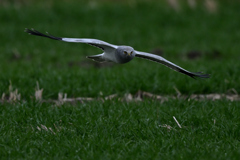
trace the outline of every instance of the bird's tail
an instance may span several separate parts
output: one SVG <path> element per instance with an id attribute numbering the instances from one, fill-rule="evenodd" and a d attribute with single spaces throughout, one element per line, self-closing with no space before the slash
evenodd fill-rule
<path id="1" fill-rule="evenodd" d="M 93 60 L 94 61 L 102 63 L 107 61 L 103 58 L 103 56 L 102 55 L 104 54 L 98 54 L 98 55 L 89 56 L 85 57 Z"/>

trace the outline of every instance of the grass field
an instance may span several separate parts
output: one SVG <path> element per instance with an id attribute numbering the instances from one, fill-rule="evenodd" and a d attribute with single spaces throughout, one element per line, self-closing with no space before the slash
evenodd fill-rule
<path id="1" fill-rule="evenodd" d="M 168 102 L 162 103 L 154 101 L 146 101 L 139 103 L 120 103 L 117 101 L 107 101 L 104 103 L 93 102 L 84 104 L 70 105 L 64 105 L 60 107 L 55 107 L 51 104 L 28 102 L 19 104 L 1 105 L 1 156 L 5 158 L 42 159 L 74 158 L 79 159 L 238 159 L 239 155 L 239 123 L 240 109 L 239 102 L 233 102 L 223 101 L 211 102 L 183 101 L 173 100 Z M 174 115 L 183 128 L 178 127 L 173 118 Z M 166 125 L 174 127 L 170 129 L 163 127 Z"/>
<path id="2" fill-rule="evenodd" d="M 223 99 L 214 101 L 208 100 L 175 99 L 171 98 L 166 101 L 160 101 L 146 98 L 142 101 L 121 101 L 116 98 L 102 102 L 99 98 L 114 94 L 121 98 L 127 93 L 134 94 L 140 90 L 163 96 L 180 94 L 184 95 L 217 93 L 222 94 L 238 94 L 240 90 L 240 32 L 239 11 L 240 3 L 233 1 L 219 1 L 216 12 L 208 11 L 200 1 L 196 9 L 191 9 L 185 2 L 181 3 L 181 8 L 177 12 L 165 2 L 127 1 L 116 2 L 106 1 L 48 1 L 40 3 L 28 0 L 19 2 L 9 1 L 2 1 L 0 8 L 0 96 L 5 95 L 0 102 L 0 159 L 148 159 L 239 159 L 240 154 L 239 133 L 240 101 L 230 101 Z M 121 65 L 109 63 L 100 65 L 84 57 L 88 55 L 100 54 L 102 50 L 83 44 L 66 43 L 29 35 L 22 31 L 26 28 L 33 28 L 42 32 L 48 31 L 50 34 L 61 37 L 92 38 L 100 39 L 115 44 L 131 45 L 137 50 L 156 53 L 188 70 L 195 72 L 200 71 L 211 74 L 211 78 L 204 80 L 195 80 L 156 63 L 136 58 L 129 63 Z M 83 97 L 93 97 L 93 101 L 56 104 L 49 100 L 57 100 L 59 92 L 64 93 L 70 98 Z M 44 102 L 35 101 L 36 81 L 43 90 L 42 97 Z M 7 102 L 12 91 L 17 90 L 21 97 L 17 102 Z M 175 116 L 182 127 L 181 129 L 172 117 Z"/>

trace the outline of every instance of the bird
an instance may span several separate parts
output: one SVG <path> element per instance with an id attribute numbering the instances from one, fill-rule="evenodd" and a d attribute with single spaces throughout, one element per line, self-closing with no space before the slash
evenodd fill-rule
<path id="1" fill-rule="evenodd" d="M 94 61 L 102 63 L 105 62 L 113 62 L 117 63 L 122 64 L 129 62 L 135 57 L 137 57 L 145 59 L 159 63 L 168 67 L 176 71 L 195 79 L 200 78 L 210 78 L 210 74 L 204 74 L 201 72 L 191 72 L 182 68 L 179 66 L 173 63 L 158 55 L 153 54 L 135 50 L 134 48 L 130 46 L 120 45 L 114 45 L 101 40 L 88 38 L 65 38 L 57 37 L 52 35 L 47 32 L 44 34 L 32 28 L 32 29 L 25 28 L 25 32 L 31 35 L 46 37 L 52 39 L 66 42 L 83 43 L 88 44 L 99 48 L 104 51 L 102 52 L 104 53 L 90 56 L 86 56 L 86 58 L 92 59 Z"/>

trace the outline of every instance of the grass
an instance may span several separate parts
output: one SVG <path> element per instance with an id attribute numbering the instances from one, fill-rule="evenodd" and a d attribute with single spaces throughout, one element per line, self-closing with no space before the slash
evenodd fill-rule
<path id="1" fill-rule="evenodd" d="M 107 101 L 103 103 L 95 102 L 73 105 L 64 105 L 60 107 L 45 103 L 41 104 L 35 102 L 10 105 L 1 105 L 1 135 L 5 137 L 1 139 L 1 154 L 2 158 L 21 158 L 36 159 L 40 156 L 64 159 L 66 158 L 89 159 L 195 159 L 236 159 L 239 155 L 239 119 L 240 107 L 238 102 L 229 103 L 228 101 L 206 102 L 174 100 L 162 103 L 154 101 L 147 101 L 136 103 L 120 103 L 117 101 Z M 173 119 L 173 114 L 184 128 L 180 129 Z M 171 129 L 164 128 L 164 123 L 174 128 Z M 48 131 L 42 129 L 42 125 L 47 127 Z M 41 128 L 41 132 L 36 128 Z M 52 132 L 48 129 L 52 127 Z"/>
<path id="2" fill-rule="evenodd" d="M 40 103 L 33 99 L 37 81 L 43 90 L 43 99 L 57 99 L 59 92 L 67 93 L 68 97 L 92 97 L 96 98 L 117 93 L 120 97 L 127 93 L 135 94 L 139 90 L 164 95 L 176 95 L 175 87 L 183 94 L 187 95 L 196 94 L 221 93 L 228 94 L 233 88 L 238 94 L 240 90 L 240 66 L 239 59 L 240 23 L 236 20 L 240 18 L 238 12 L 240 3 L 219 1 L 219 9 L 217 13 L 210 13 L 200 6 L 193 10 L 185 5 L 179 12 L 175 11 L 164 2 L 137 2 L 133 1 L 117 3 L 108 1 L 100 2 L 71 2 L 47 1 L 40 4 L 25 0 L 23 4 L 6 2 L 0 8 L 0 37 L 1 41 L 0 50 L 0 95 L 6 92 L 6 97 L 10 97 L 9 86 L 11 82 L 13 90 L 17 89 L 21 96 L 21 101 L 12 103 L 0 102 L 0 154 L 2 159 L 146 159 L 239 159 L 239 102 L 223 100 L 215 101 L 189 101 L 181 99 L 173 99 L 163 102 L 147 99 L 141 102 L 122 102 L 115 99 L 103 102 L 97 101 L 83 103 L 65 104 L 58 106 L 52 103 Z M 26 28 L 34 28 L 42 32 L 47 31 L 54 35 L 62 37 L 81 37 L 101 39 L 114 44 L 132 45 L 137 50 L 149 52 L 162 52 L 163 57 L 193 72 L 201 71 L 211 74 L 211 78 L 206 80 L 194 80 L 156 63 L 136 58 L 129 63 L 123 65 L 111 64 L 100 66 L 84 58 L 88 55 L 98 54 L 102 51 L 89 45 L 68 43 L 28 35 L 22 31 Z M 172 116 L 175 116 L 183 128 L 179 128 Z M 190 58 L 193 53 L 197 54 L 198 58 Z M 168 130 L 164 124 L 173 127 Z"/>

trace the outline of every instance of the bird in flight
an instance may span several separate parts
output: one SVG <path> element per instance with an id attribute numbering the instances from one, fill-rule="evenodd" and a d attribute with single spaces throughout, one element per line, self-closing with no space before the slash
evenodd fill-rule
<path id="1" fill-rule="evenodd" d="M 143 58 L 146 59 L 157 62 L 166 66 L 176 71 L 191 77 L 195 79 L 198 78 L 209 78 L 209 74 L 203 74 L 200 72 L 192 72 L 188 71 L 173 63 L 167 60 L 160 56 L 148 53 L 135 50 L 130 46 L 116 45 L 111 44 L 100 40 L 95 39 L 83 38 L 62 38 L 51 35 L 47 32 L 47 34 L 44 34 L 36 30 L 32 29 L 27 29 L 26 27 L 25 31 L 31 35 L 46 37 L 51 39 L 63 41 L 67 42 L 84 43 L 97 47 L 103 50 L 103 53 L 101 54 L 91 56 L 87 56 L 87 58 L 89 58 L 95 61 L 100 62 L 113 62 L 122 64 L 130 61 L 135 57 Z"/>

